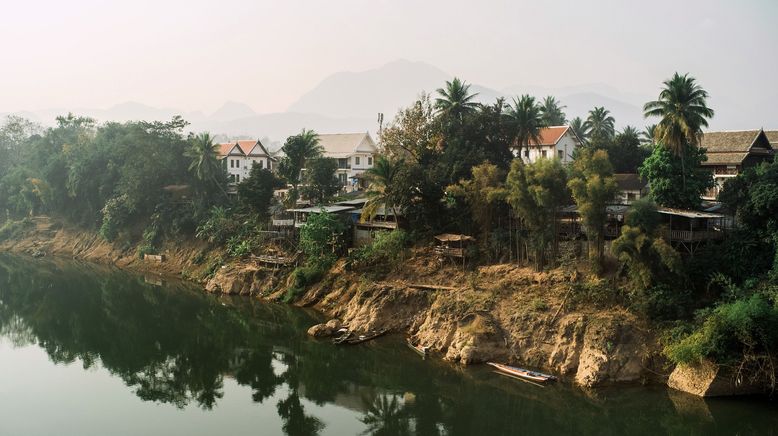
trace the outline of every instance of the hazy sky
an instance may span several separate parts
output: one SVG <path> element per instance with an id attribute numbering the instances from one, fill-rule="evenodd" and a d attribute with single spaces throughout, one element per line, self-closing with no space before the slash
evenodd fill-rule
<path id="1" fill-rule="evenodd" d="M 504 1 L 308 0 L 248 1 L 225 0 L 39 1 L 4 2 L 0 19 L 3 63 L 0 72 L 0 111 L 33 110 L 56 107 L 104 107 L 130 100 L 157 106 L 210 111 L 229 100 L 244 102 L 259 112 L 281 111 L 327 75 L 337 71 L 370 69 L 399 58 L 427 62 L 473 82 L 497 88 L 523 84 L 556 87 L 605 82 L 623 91 L 654 95 L 661 81 L 677 70 L 690 72 L 716 97 L 753 103 L 778 101 L 778 0 L 711 1 L 661 0 L 641 1 Z"/>

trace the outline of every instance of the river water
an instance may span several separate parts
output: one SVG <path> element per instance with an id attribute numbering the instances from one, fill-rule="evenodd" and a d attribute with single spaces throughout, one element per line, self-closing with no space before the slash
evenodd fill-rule
<path id="1" fill-rule="evenodd" d="M 540 387 L 497 376 L 485 368 L 462 369 L 434 358 L 423 360 L 406 347 L 400 337 L 385 337 L 359 346 L 339 347 L 307 337 L 306 329 L 321 320 L 313 313 L 283 305 L 267 304 L 247 298 L 212 297 L 194 286 L 72 261 L 28 259 L 0 254 L 0 435 L 423 435 L 594 434 L 763 435 L 778 434 L 778 405 L 765 399 L 729 399 L 703 400 L 655 387 L 625 387 L 584 391 L 563 383 Z"/>

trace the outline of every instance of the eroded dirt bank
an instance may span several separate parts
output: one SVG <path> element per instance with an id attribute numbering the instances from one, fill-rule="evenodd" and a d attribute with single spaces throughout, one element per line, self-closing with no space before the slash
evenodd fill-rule
<path id="1" fill-rule="evenodd" d="M 544 369 L 569 378 L 582 386 L 591 387 L 617 382 L 661 381 L 664 364 L 655 332 L 642 320 L 620 308 L 596 308 L 584 303 L 579 294 L 586 283 L 597 279 L 574 270 L 559 270 L 543 273 L 509 264 L 480 267 L 473 271 L 463 271 L 459 265 L 442 265 L 427 250 L 419 249 L 400 267 L 387 274 L 349 270 L 342 259 L 318 284 L 308 289 L 295 304 L 316 308 L 330 318 L 337 318 L 353 329 L 363 331 L 382 328 L 411 337 L 416 342 L 432 348 L 437 356 L 465 364 L 496 360 Z M 222 253 L 208 250 L 206 245 L 195 241 L 162 247 L 165 261 L 160 263 L 141 260 L 133 246 L 122 247 L 107 242 L 94 233 L 60 226 L 40 217 L 23 237 L 1 243 L 0 250 L 31 254 L 37 251 L 49 255 L 67 256 L 145 272 L 180 275 L 203 284 L 209 292 L 252 295 L 266 299 L 279 299 L 289 286 L 289 271 L 260 267 L 251 262 L 234 261 L 222 264 Z"/>

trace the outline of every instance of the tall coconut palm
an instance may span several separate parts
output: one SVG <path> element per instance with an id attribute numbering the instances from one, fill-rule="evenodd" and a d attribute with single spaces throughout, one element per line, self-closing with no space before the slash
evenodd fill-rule
<path id="1" fill-rule="evenodd" d="M 570 126 L 573 131 L 580 140 L 584 143 L 586 143 L 589 137 L 589 130 L 584 120 L 579 117 L 574 117 L 570 122 Z"/>
<path id="2" fill-rule="evenodd" d="M 686 145 L 697 146 L 702 136 L 702 127 L 708 127 L 708 120 L 714 116 L 714 111 L 707 107 L 707 99 L 709 95 L 701 86 L 696 83 L 696 79 L 686 74 L 680 75 L 676 72 L 671 78 L 663 82 L 664 87 L 660 92 L 658 100 L 649 102 L 644 105 L 644 117 L 661 117 L 654 131 L 654 139 L 668 148 L 678 156 L 682 156 Z"/>
<path id="3" fill-rule="evenodd" d="M 446 87 L 437 89 L 439 96 L 435 101 L 435 107 L 438 113 L 453 119 L 461 120 L 464 115 L 472 112 L 478 107 L 478 103 L 473 101 L 477 94 L 469 94 L 470 85 L 456 77 L 451 81 L 446 81 Z"/>
<path id="4" fill-rule="evenodd" d="M 685 170 L 685 150 L 687 146 L 697 147 L 702 136 L 702 127 L 708 127 L 708 120 L 714 116 L 714 111 L 707 107 L 707 99 L 709 95 L 701 86 L 697 84 L 696 79 L 687 74 L 681 75 L 676 72 L 671 78 L 663 82 L 664 87 L 660 92 L 658 100 L 647 102 L 644 106 L 644 117 L 661 117 L 654 131 L 655 142 L 666 147 L 681 158 L 684 188 L 686 183 Z"/>
<path id="5" fill-rule="evenodd" d="M 520 157 L 523 149 L 529 150 L 529 144 L 533 142 L 540 145 L 541 139 L 540 131 L 545 125 L 541 112 L 541 108 L 536 102 L 535 98 L 529 95 L 523 95 L 519 98 L 513 98 L 513 105 L 507 105 L 506 115 L 511 126 L 512 133 L 514 142 L 518 148 L 519 155 Z"/>
<path id="6" fill-rule="evenodd" d="M 596 107 L 590 111 L 584 124 L 585 128 L 589 131 L 589 138 L 594 142 L 600 142 L 612 138 L 615 133 L 615 120 L 608 110 L 603 107 Z"/>
<path id="7" fill-rule="evenodd" d="M 226 196 L 226 192 L 219 182 L 219 176 L 223 171 L 221 164 L 218 158 L 213 139 L 209 133 L 204 132 L 190 138 L 190 145 L 184 152 L 184 156 L 191 160 L 188 170 L 193 173 L 197 180 L 203 183 L 212 183 L 216 186 L 219 186 Z"/>
<path id="8" fill-rule="evenodd" d="M 553 96 L 547 96 L 542 101 L 541 106 L 541 112 L 544 122 L 548 126 L 556 126 L 563 125 L 567 122 L 566 115 L 563 110 L 566 106 L 560 104 L 560 102 Z"/>
<path id="9" fill-rule="evenodd" d="M 657 124 L 650 124 L 645 126 L 645 128 L 640 134 L 641 143 L 646 144 L 650 144 L 654 143 Z"/>
<path id="10" fill-rule="evenodd" d="M 393 199 L 394 192 L 393 189 L 395 177 L 400 170 L 403 164 L 403 160 L 392 161 L 382 156 L 378 156 L 373 167 L 369 169 L 365 173 L 369 183 L 366 193 L 368 200 L 363 209 L 362 218 L 368 220 L 373 219 L 382 205 L 385 211 L 390 208 L 395 218 L 397 217 L 397 212 L 395 203 Z"/>
<path id="11" fill-rule="evenodd" d="M 627 142 L 634 143 L 638 143 L 641 133 L 633 126 L 628 125 L 620 132 L 619 132 L 617 136 Z"/>

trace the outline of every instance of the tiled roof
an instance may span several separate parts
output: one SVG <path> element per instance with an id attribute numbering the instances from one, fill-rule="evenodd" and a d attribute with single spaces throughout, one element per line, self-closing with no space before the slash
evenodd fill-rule
<path id="1" fill-rule="evenodd" d="M 369 135 L 366 133 L 345 133 L 343 134 L 318 134 L 319 143 L 324 149 L 325 156 L 335 157 L 342 156 L 344 157 L 355 152 L 358 146 L 362 144 L 367 136 L 369 140 Z M 372 140 L 370 140 L 370 144 L 372 145 Z"/>
<path id="2" fill-rule="evenodd" d="M 569 128 L 569 126 L 552 126 L 540 129 L 540 138 L 541 140 L 539 144 L 534 141 L 530 141 L 529 145 L 532 147 L 556 145 Z"/>
<path id="3" fill-rule="evenodd" d="M 248 155 L 252 150 L 257 143 L 259 141 L 253 140 L 238 140 L 237 143 L 241 150 L 245 155 Z"/>
<path id="4" fill-rule="evenodd" d="M 748 152 L 761 130 L 755 130 L 731 131 L 709 132 L 704 134 L 701 141 L 700 146 L 706 149 L 708 153 L 739 152 Z"/>
<path id="5" fill-rule="evenodd" d="M 729 165 L 740 165 L 745 158 L 748 154 L 748 152 L 725 152 L 721 153 L 707 153 L 707 161 L 703 162 L 701 166 Z"/>
<path id="6" fill-rule="evenodd" d="M 221 143 L 216 145 L 217 153 L 219 157 L 223 157 L 228 155 L 230 151 L 234 146 L 236 144 L 232 143 Z"/>

